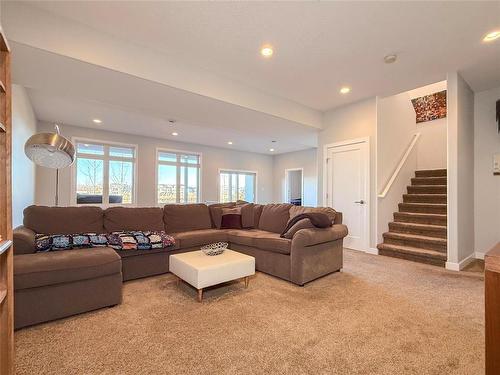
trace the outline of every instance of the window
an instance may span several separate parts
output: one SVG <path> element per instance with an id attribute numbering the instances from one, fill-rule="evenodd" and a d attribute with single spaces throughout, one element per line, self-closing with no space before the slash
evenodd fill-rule
<path id="1" fill-rule="evenodd" d="M 196 203 L 200 201 L 200 179 L 201 157 L 199 154 L 162 150 L 158 150 L 157 155 L 157 200 L 159 204 L 176 203 Z"/>
<path id="2" fill-rule="evenodd" d="M 75 200 L 77 204 L 134 204 L 136 146 L 108 144 L 92 141 L 83 141 L 76 140 L 76 147 L 75 178 Z"/>
<path id="3" fill-rule="evenodd" d="M 256 172 L 219 170 L 219 202 L 232 202 L 238 200 L 243 200 L 249 202 L 255 202 L 256 198 Z"/>

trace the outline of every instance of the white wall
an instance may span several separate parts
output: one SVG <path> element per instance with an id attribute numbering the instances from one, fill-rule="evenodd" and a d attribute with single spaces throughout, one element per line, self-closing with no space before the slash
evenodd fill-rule
<path id="1" fill-rule="evenodd" d="M 416 131 L 420 133 L 419 141 L 416 146 L 417 158 L 417 169 L 437 169 L 446 168 L 447 162 L 447 119 L 444 118 L 416 124 Z M 447 85 L 446 81 L 442 81 L 413 90 L 408 91 L 409 98 L 411 99 L 442 91 L 447 89 Z"/>
<path id="2" fill-rule="evenodd" d="M 35 202 L 35 165 L 24 155 L 24 145 L 27 139 L 36 133 L 37 122 L 28 96 L 24 87 L 14 84 L 12 87 L 12 185 L 12 222 L 14 228 L 23 223 L 23 209 Z"/>
<path id="3" fill-rule="evenodd" d="M 379 98 L 377 108 L 377 195 L 383 191 L 413 139 L 416 132 L 415 112 L 410 99 L 408 91 L 400 94 L 384 98 Z M 386 196 L 377 198 L 377 243 L 383 242 L 382 234 L 388 231 L 388 223 L 393 221 L 393 213 L 398 210 L 398 203 L 402 202 L 402 195 L 406 193 L 406 189 L 417 168 L 417 151 L 415 147 L 398 174 Z"/>
<path id="4" fill-rule="evenodd" d="M 376 118 L 377 102 L 376 98 L 372 98 L 361 101 L 332 110 L 325 112 L 324 117 L 324 129 L 319 133 L 318 142 L 318 204 L 323 205 L 324 199 L 323 184 L 324 146 L 328 144 L 358 138 L 369 137 L 370 143 L 370 196 L 368 199 L 368 205 L 370 212 L 370 246 L 375 248 L 376 244 L 376 154 L 377 147 L 376 128 Z"/>
<path id="5" fill-rule="evenodd" d="M 500 87 L 491 90 L 475 93 L 474 102 L 474 201 L 475 252 L 484 253 L 491 249 L 500 239 L 500 176 L 494 176 L 492 171 L 493 167 L 493 155 L 500 152 L 500 134 L 497 129 L 495 118 L 496 101 L 500 99 Z"/>
<path id="6" fill-rule="evenodd" d="M 445 118 L 435 120 L 416 124 L 416 132 L 420 133 L 420 137 L 416 146 L 417 156 L 417 170 L 432 169 L 441 169 L 446 168 L 447 164 L 447 119 Z"/>
<path id="7" fill-rule="evenodd" d="M 161 148 L 200 152 L 202 157 L 201 201 L 218 201 L 218 168 L 257 171 L 257 202 L 262 203 L 273 202 L 273 156 L 236 151 L 199 145 L 124 134 L 64 125 L 61 128 L 62 134 L 68 138 L 77 137 L 139 145 L 137 161 L 138 166 L 137 201 L 137 206 L 156 206 L 156 188 L 155 184 L 156 168 L 156 149 Z M 36 182 L 36 204 L 53 205 L 55 188 L 55 171 L 46 168 L 38 167 Z M 71 168 L 66 168 L 60 172 L 60 206 L 69 205 L 71 200 L 70 184 L 71 180 Z M 38 131 L 53 131 L 53 124 L 43 123 L 38 124 Z"/>
<path id="8" fill-rule="evenodd" d="M 282 154 L 274 156 L 274 166 L 273 170 L 274 176 L 274 201 L 279 202 L 286 202 L 285 179 L 285 170 L 293 168 L 303 168 L 304 188 L 304 200 L 303 205 L 308 206 L 314 206 L 318 205 L 317 194 L 317 149 L 310 149 L 301 151 Z"/>
<path id="9" fill-rule="evenodd" d="M 459 269 L 461 262 L 474 253 L 474 94 L 468 85 L 457 72 L 449 73 L 447 78 L 448 84 L 448 257 L 447 268 L 454 269 Z"/>

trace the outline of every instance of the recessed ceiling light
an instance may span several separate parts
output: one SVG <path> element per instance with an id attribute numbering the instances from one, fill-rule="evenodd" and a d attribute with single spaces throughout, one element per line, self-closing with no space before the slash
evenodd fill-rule
<path id="1" fill-rule="evenodd" d="M 176 121 L 172 119 L 170 119 L 167 121 L 171 124 L 169 125 L 174 125 Z"/>
<path id="2" fill-rule="evenodd" d="M 227 143 L 228 145 L 232 145 L 234 143 L 232 141 L 228 141 Z"/>
<path id="3" fill-rule="evenodd" d="M 270 152 L 274 152 L 276 150 L 274 148 L 270 148 L 269 150 Z"/>
<path id="4" fill-rule="evenodd" d="M 343 94 L 347 94 L 351 91 L 350 87 L 343 87 L 340 89 L 340 93 Z"/>
<path id="5" fill-rule="evenodd" d="M 97 119 L 93 119 L 93 122 L 97 124 L 103 123 L 102 122 L 102 120 L 95 118 Z"/>
<path id="6" fill-rule="evenodd" d="M 500 38 L 500 30 L 495 30 L 497 31 L 493 31 L 487 34 L 483 39 L 484 42 L 490 42 Z"/>
<path id="7" fill-rule="evenodd" d="M 174 136 L 178 136 L 178 134 L 179 133 L 175 132 L 170 133 Z"/>
<path id="8" fill-rule="evenodd" d="M 269 45 L 263 45 L 260 51 L 261 55 L 267 58 L 271 57 L 273 55 L 274 51 L 273 52 L 273 47 Z"/>
<path id="9" fill-rule="evenodd" d="M 384 58 L 384 62 L 387 64 L 391 64 L 397 61 L 397 55 L 393 54 L 389 54 L 391 55 L 386 55 Z"/>

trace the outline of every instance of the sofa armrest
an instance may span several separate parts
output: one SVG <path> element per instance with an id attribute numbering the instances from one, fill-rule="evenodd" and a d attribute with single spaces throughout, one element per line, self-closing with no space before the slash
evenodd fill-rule
<path id="1" fill-rule="evenodd" d="M 15 228 L 13 232 L 13 241 L 14 255 L 26 254 L 30 254 L 35 252 L 35 232 L 29 228 L 22 226 L 18 226 L 20 227 Z"/>
<path id="2" fill-rule="evenodd" d="M 296 232 L 292 239 L 292 248 L 313 246 L 319 244 L 333 241 L 344 238 L 348 234 L 348 230 L 346 225 L 340 224 L 335 224 L 328 228 L 310 228 L 302 229 Z"/>
<path id="3" fill-rule="evenodd" d="M 338 210 L 335 214 L 335 217 L 334 224 L 342 224 L 343 220 L 343 216 L 342 212 L 338 212 Z"/>

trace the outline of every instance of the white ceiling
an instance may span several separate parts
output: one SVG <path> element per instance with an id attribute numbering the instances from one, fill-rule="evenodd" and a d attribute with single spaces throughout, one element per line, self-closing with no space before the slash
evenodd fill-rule
<path id="1" fill-rule="evenodd" d="M 54 122 L 118 132 L 170 139 L 178 141 L 270 154 L 269 148 L 273 147 L 276 154 L 316 147 L 317 135 L 316 129 L 262 113 L 190 93 L 90 64 L 60 56 L 16 43 L 10 43 L 13 50 L 13 81 L 28 88 L 29 95 L 37 117 L 41 121 Z M 97 126 L 91 121 L 97 117 L 104 122 Z M 177 119 L 173 128 L 168 120 Z M 170 134 L 175 131 L 180 134 L 174 137 Z M 234 145 L 228 145 L 227 141 L 232 141 Z"/>
<path id="2" fill-rule="evenodd" d="M 443 80 L 449 71 L 459 71 L 476 92 L 500 85 L 500 40 L 489 45 L 480 42 L 486 32 L 500 28 L 500 2 L 214 2 L 70 1 L 16 2 L 2 5 L 2 21 L 13 48 L 13 82 L 28 87 L 37 117 L 42 120 L 92 127 L 91 118 L 102 117 L 107 130 L 169 138 L 172 131 L 167 120 L 175 117 L 180 135 L 176 140 L 222 147 L 267 153 L 272 139 L 278 139 L 277 154 L 316 146 L 323 111 L 376 95 L 387 96 Z M 257 51 L 264 42 L 275 46 L 275 56 L 264 60 Z M 395 64 L 383 64 L 383 56 L 395 52 L 399 58 Z M 340 95 L 338 91 L 343 84 L 353 87 L 349 95 Z M 226 145 L 228 140 L 235 142 L 233 146 Z"/>
<path id="3" fill-rule="evenodd" d="M 180 63 L 196 64 L 201 68 L 319 110 L 324 110 L 371 96 L 392 94 L 442 80 L 448 71 L 459 70 L 475 91 L 500 86 L 500 44 L 485 46 L 480 42 L 485 33 L 500 26 L 500 1 L 438 2 L 186 2 L 44 1 L 30 3 L 35 6 L 115 36 L 165 53 Z M 275 54 L 271 60 L 263 60 L 257 52 L 263 43 L 270 43 L 275 46 Z M 399 61 L 391 66 L 383 64 L 383 57 L 390 53 L 398 53 Z M 337 91 L 344 84 L 353 86 L 352 94 L 346 97 L 340 96 Z"/>

